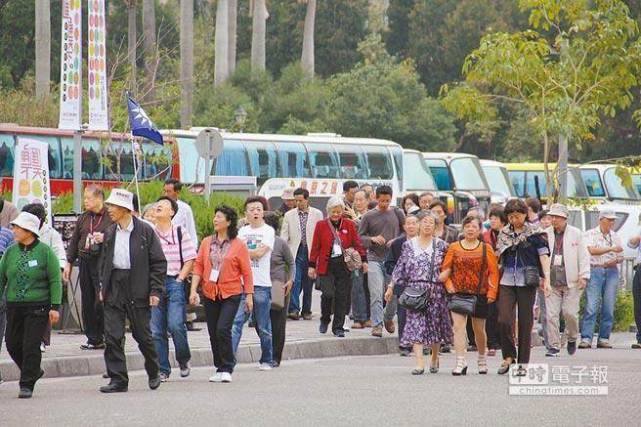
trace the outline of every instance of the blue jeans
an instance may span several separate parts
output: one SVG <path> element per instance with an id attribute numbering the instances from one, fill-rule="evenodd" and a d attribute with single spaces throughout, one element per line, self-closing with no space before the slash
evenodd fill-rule
<path id="1" fill-rule="evenodd" d="M 255 286 L 253 297 L 253 313 L 254 319 L 260 340 L 262 353 L 260 363 L 271 364 L 273 359 L 272 333 L 270 313 L 271 305 L 271 287 Z M 245 294 L 241 298 L 240 304 L 233 323 L 232 332 L 232 343 L 234 354 L 236 354 L 240 340 L 242 336 L 243 326 L 249 318 L 249 313 L 245 313 Z"/>
<path id="2" fill-rule="evenodd" d="M 151 314 L 151 329 L 155 347 L 157 353 L 159 358 L 160 372 L 170 375 L 171 369 L 169 359 L 168 331 L 171 335 L 174 343 L 176 359 L 182 367 L 189 361 L 191 357 L 189 345 L 187 337 L 187 329 L 184 321 L 185 317 L 186 302 L 185 298 L 184 285 L 178 282 L 173 278 L 167 277 L 165 282 L 166 288 L 166 294 L 163 295 L 158 306 L 152 307 Z"/>
<path id="3" fill-rule="evenodd" d="M 602 267 L 593 267 L 591 270 L 591 277 L 586 289 L 586 302 L 583 316 L 581 324 L 581 336 L 582 340 L 592 342 L 596 320 L 600 304 L 600 322 L 598 340 L 608 340 L 613 326 L 614 310 L 619 280 L 619 273 L 617 267 L 604 268 Z"/>
<path id="4" fill-rule="evenodd" d="M 301 312 L 300 299 L 300 294 L 303 293 L 302 313 L 307 314 L 311 313 L 312 296 L 313 286 L 312 280 L 308 276 L 309 261 L 308 260 L 308 250 L 306 246 L 300 245 L 297 252 L 295 262 L 295 273 L 288 313 L 297 313 Z"/>
<path id="5" fill-rule="evenodd" d="M 361 270 L 357 270 L 352 273 L 351 307 L 353 319 L 356 322 L 362 323 L 366 322 L 368 318 L 367 313 L 367 302 L 364 285 L 364 276 Z"/>
<path id="6" fill-rule="evenodd" d="M 383 298 L 386 285 L 389 282 L 390 278 L 386 273 L 383 261 L 368 261 L 368 285 L 370 297 L 371 318 L 372 324 L 375 327 L 382 326 L 384 318 Z M 395 313 L 396 305 L 397 304 L 393 303 L 387 306 L 385 320 L 392 320 Z"/>

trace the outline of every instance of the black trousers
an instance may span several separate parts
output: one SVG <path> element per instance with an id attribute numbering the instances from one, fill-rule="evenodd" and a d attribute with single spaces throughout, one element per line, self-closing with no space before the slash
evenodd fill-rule
<path id="1" fill-rule="evenodd" d="M 322 282 L 323 293 L 321 297 L 321 322 L 329 324 L 333 313 L 332 332 L 343 331 L 345 317 L 349 312 L 349 303 L 351 299 L 351 276 L 342 257 L 337 257 L 330 259 L 328 266 L 327 274 L 319 278 Z M 326 288 L 333 290 L 333 295 L 324 292 Z"/>
<path id="2" fill-rule="evenodd" d="M 637 342 L 641 344 L 641 266 L 637 266 L 634 273 L 632 290 L 633 298 L 634 316 L 637 329 L 636 338 Z"/>
<path id="3" fill-rule="evenodd" d="M 291 292 L 285 298 L 284 308 L 280 309 L 270 309 L 270 316 L 272 328 L 272 337 L 273 361 L 280 363 L 282 358 L 282 353 L 284 348 L 286 335 L 287 312 L 288 310 Z"/>
<path id="4" fill-rule="evenodd" d="M 104 332 L 104 312 L 103 305 L 98 296 L 99 288 L 99 281 L 98 262 L 97 258 L 81 258 L 79 266 L 79 277 L 81 293 L 82 315 L 82 320 L 85 334 L 89 344 L 101 344 L 104 340 L 103 336 Z"/>
<path id="5" fill-rule="evenodd" d="M 498 328 L 498 306 L 496 302 L 488 303 L 488 314 L 485 326 L 487 338 L 487 345 L 489 349 L 496 349 L 500 348 L 500 342 Z"/>
<path id="6" fill-rule="evenodd" d="M 225 372 L 232 373 L 235 365 L 236 361 L 232 345 L 232 330 L 233 322 L 239 307 L 241 295 L 235 295 L 225 299 L 211 300 L 204 297 L 204 306 L 209 336 L 214 362 L 218 372 Z"/>
<path id="7" fill-rule="evenodd" d="M 7 351 L 20 370 L 20 378 L 19 385 L 33 390 L 35 384 L 41 375 L 41 357 L 40 344 L 49 320 L 50 305 L 43 305 L 39 306 L 7 306 L 6 345 Z"/>
<path id="8" fill-rule="evenodd" d="M 498 325 L 501 343 L 502 355 L 504 359 L 508 357 L 517 360 L 519 364 L 529 364 L 531 345 L 531 333 L 533 325 L 533 308 L 535 300 L 537 287 L 531 286 L 521 287 L 500 285 L 498 304 Z M 515 307 L 518 307 L 518 358 L 514 340 L 513 329 L 515 318 Z"/>
<path id="9" fill-rule="evenodd" d="M 129 292 L 129 270 L 113 270 L 110 281 L 110 292 L 106 297 L 104 309 L 105 329 L 105 342 L 106 346 L 104 355 L 107 371 L 112 383 L 123 385 L 128 385 L 128 377 L 124 347 L 125 341 L 125 320 L 129 319 L 132 334 L 145 360 L 144 366 L 149 378 L 156 378 L 159 373 L 159 363 L 150 328 L 151 310 L 149 306 L 135 306 L 127 296 Z"/>

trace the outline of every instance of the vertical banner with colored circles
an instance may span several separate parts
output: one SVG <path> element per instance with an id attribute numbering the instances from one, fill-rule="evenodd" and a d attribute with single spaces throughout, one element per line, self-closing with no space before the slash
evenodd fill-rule
<path id="1" fill-rule="evenodd" d="M 51 198 L 48 153 L 49 145 L 45 142 L 32 139 L 19 137 L 15 151 L 15 158 L 13 176 L 14 180 L 13 185 L 12 203 L 20 210 L 27 204 L 35 202 L 42 203 L 47 213 L 47 217 L 46 222 L 51 225 Z"/>
<path id="2" fill-rule="evenodd" d="M 96 130 L 109 130 L 108 121 L 108 100 L 107 85 L 106 62 L 105 0 L 87 0 L 88 8 L 88 81 L 89 129 Z"/>
<path id="3" fill-rule="evenodd" d="M 62 30 L 60 96 L 59 129 L 79 130 L 81 126 L 82 82 L 81 76 L 82 60 L 82 25 L 81 0 L 62 0 Z"/>

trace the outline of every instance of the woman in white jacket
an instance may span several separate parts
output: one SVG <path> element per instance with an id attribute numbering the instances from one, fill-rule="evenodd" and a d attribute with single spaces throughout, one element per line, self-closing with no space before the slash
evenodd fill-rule
<path id="1" fill-rule="evenodd" d="M 567 224 L 568 212 L 567 207 L 561 204 L 553 204 L 549 212 L 552 219 L 552 225 L 546 229 L 551 255 L 551 291 L 545 299 L 548 343 L 548 351 L 545 356 L 554 357 L 560 354 L 560 335 L 559 330 L 560 314 L 562 310 L 565 321 L 565 330 L 567 338 L 567 348 L 568 354 L 573 355 L 576 350 L 579 325 L 578 320 L 579 304 L 582 293 L 590 277 L 590 257 L 585 240 L 581 231 L 577 228 Z"/>
<path id="2" fill-rule="evenodd" d="M 42 204 L 38 203 L 26 204 L 21 211 L 30 213 L 36 216 L 40 221 L 39 241 L 51 247 L 59 261 L 61 270 L 64 268 L 66 261 L 66 255 L 64 245 L 60 233 L 49 224 L 45 222 L 47 215 L 46 210 Z M 42 339 L 41 347 L 41 351 L 45 353 L 46 347 L 50 345 L 51 329 L 51 324 L 49 324 Z"/>

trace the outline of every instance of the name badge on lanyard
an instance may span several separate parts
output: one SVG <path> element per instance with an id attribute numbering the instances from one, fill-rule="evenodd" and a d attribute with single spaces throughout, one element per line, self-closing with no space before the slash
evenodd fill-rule
<path id="1" fill-rule="evenodd" d="M 340 244 L 335 242 L 333 245 L 333 247 L 332 252 L 334 256 L 338 256 L 342 255 L 342 248 Z"/>
<path id="2" fill-rule="evenodd" d="M 553 260 L 553 265 L 558 267 L 562 266 L 563 262 L 563 255 L 554 255 Z"/>
<path id="3" fill-rule="evenodd" d="M 216 283 L 218 282 L 219 275 L 220 271 L 216 269 L 212 269 L 210 274 L 209 281 Z"/>

